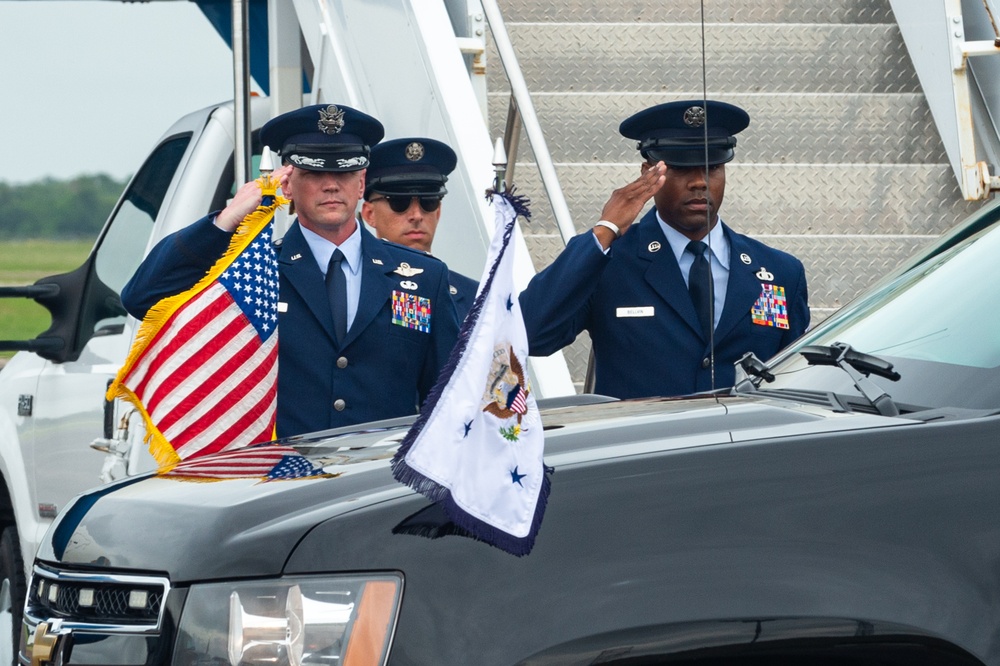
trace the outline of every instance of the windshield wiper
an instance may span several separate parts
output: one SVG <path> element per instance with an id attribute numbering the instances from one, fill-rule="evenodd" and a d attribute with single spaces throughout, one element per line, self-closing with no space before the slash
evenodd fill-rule
<path id="1" fill-rule="evenodd" d="M 890 395 L 867 377 L 872 373 L 895 382 L 902 376 L 893 369 L 892 364 L 876 356 L 855 350 L 846 343 L 836 342 L 831 345 L 813 345 L 805 346 L 798 350 L 810 365 L 828 365 L 840 367 L 850 376 L 855 387 L 877 410 L 882 416 L 898 416 L 900 412 Z"/>

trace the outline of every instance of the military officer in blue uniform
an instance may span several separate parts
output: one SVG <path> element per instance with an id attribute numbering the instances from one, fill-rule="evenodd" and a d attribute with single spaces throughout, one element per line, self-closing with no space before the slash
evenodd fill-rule
<path id="1" fill-rule="evenodd" d="M 447 265 L 423 252 L 379 241 L 356 220 L 357 204 L 363 195 L 370 148 L 383 138 L 383 127 L 375 118 L 343 105 L 314 105 L 275 117 L 260 130 L 261 143 L 279 150 L 284 166 L 271 174 L 281 182 L 282 193 L 293 202 L 297 216 L 277 248 L 279 268 L 279 345 L 277 405 L 277 434 L 285 436 L 415 413 L 432 387 L 457 338 L 458 321 L 450 294 Z M 246 183 L 223 211 L 209 215 L 158 243 L 123 291 L 121 299 L 130 313 L 140 318 L 160 299 L 183 291 L 196 283 L 225 251 L 239 222 L 262 202 L 258 183 Z"/>
<path id="2" fill-rule="evenodd" d="M 613 193 L 594 229 L 574 238 L 554 262 L 533 279 L 520 297 L 532 355 L 548 355 L 573 341 L 582 330 L 588 330 L 592 341 L 596 392 L 621 398 L 680 395 L 734 385 L 734 363 L 748 351 L 765 361 L 805 331 L 809 323 L 806 277 L 802 263 L 797 258 L 736 232 L 718 218 L 725 188 L 725 164 L 733 159 L 736 135 L 750 124 L 745 110 L 723 102 L 694 100 L 665 103 L 641 111 L 621 123 L 620 133 L 636 141 L 643 160 L 639 179 Z M 636 225 L 631 224 L 651 197 L 655 204 Z"/>
<path id="3" fill-rule="evenodd" d="M 373 227 L 380 238 L 429 253 L 440 220 L 442 200 L 446 193 L 447 176 L 453 171 L 457 163 L 457 155 L 447 144 L 430 138 L 413 137 L 381 142 L 372 148 L 366 180 L 365 198 L 361 211 L 364 221 Z M 465 318 L 474 301 L 478 287 L 478 281 L 449 270 L 449 290 L 454 300 L 460 321 Z"/>

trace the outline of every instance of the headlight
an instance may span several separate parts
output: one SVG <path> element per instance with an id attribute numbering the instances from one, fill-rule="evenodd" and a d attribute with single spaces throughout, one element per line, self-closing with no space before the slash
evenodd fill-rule
<path id="1" fill-rule="evenodd" d="M 380 666 L 386 662 L 401 596 L 402 578 L 398 574 L 386 575 L 283 578 L 279 580 L 194 585 L 190 588 L 179 625 L 173 663 L 177 666 L 200 666 L 226 664 L 233 666 Z"/>

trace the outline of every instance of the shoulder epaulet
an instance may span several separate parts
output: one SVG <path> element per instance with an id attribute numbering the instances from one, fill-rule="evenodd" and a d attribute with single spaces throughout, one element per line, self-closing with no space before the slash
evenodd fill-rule
<path id="1" fill-rule="evenodd" d="M 380 239 L 385 245 L 394 249 L 402 250 L 443 264 L 444 262 L 428 252 L 393 242 L 386 239 Z"/>

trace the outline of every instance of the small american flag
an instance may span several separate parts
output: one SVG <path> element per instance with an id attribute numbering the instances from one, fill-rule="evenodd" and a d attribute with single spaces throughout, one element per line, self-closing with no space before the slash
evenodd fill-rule
<path id="1" fill-rule="evenodd" d="M 109 397 L 121 397 L 135 404 L 144 418 L 150 450 L 162 468 L 180 461 L 273 439 L 276 410 L 278 269 L 271 241 L 274 211 L 286 201 L 276 196 L 271 204 L 263 205 L 245 219 L 233 237 L 229 249 L 202 280 L 186 292 L 163 300 L 151 309 L 144 320 L 128 358 L 108 392 Z"/>

